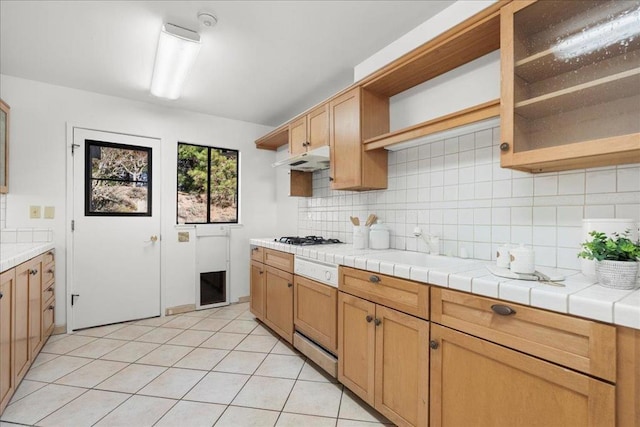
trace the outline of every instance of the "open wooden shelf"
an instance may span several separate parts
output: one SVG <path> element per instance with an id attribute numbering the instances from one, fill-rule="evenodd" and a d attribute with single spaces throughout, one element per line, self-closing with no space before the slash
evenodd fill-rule
<path id="1" fill-rule="evenodd" d="M 282 145 L 288 144 L 289 138 L 288 124 L 284 124 L 262 137 L 255 141 L 256 148 L 261 149 L 273 150 L 274 151 L 278 149 Z"/>
<path id="2" fill-rule="evenodd" d="M 416 125 L 364 140 L 365 151 L 373 150 L 404 142 L 436 133 L 444 131 L 490 118 L 499 116 L 500 100 L 497 99 L 481 104 L 453 113 L 420 123 Z"/>
<path id="3" fill-rule="evenodd" d="M 501 4 L 497 3 L 474 17 L 460 24 L 402 57 L 362 80 L 360 83 L 364 89 L 388 97 L 393 96 L 483 56 L 500 48 L 500 22 L 499 8 Z"/>
<path id="4" fill-rule="evenodd" d="M 638 81 L 640 81 L 640 68 L 636 68 L 556 91 L 523 101 L 515 103 L 515 113 L 530 119 L 539 118 L 578 108 L 584 105 L 586 99 L 590 105 L 599 104 L 620 98 L 637 95 L 630 88 L 638 88 Z"/>

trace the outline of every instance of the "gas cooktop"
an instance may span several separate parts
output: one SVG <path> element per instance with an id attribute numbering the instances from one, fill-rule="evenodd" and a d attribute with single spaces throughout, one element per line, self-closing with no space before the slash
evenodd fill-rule
<path id="1" fill-rule="evenodd" d="M 278 239 L 274 239 L 274 241 L 287 244 L 307 246 L 305 245 L 314 245 L 331 244 L 344 243 L 337 239 L 324 239 L 323 237 L 315 236 L 308 236 L 302 237 L 296 236 L 294 237 L 291 236 L 287 237 L 281 237 Z"/>

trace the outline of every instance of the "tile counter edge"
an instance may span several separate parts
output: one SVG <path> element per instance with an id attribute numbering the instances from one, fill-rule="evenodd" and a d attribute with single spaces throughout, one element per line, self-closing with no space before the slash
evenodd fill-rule
<path id="1" fill-rule="evenodd" d="M 54 242 L 34 242 L 32 243 L 4 243 L 0 244 L 0 272 L 3 272 L 12 269 L 20 264 L 55 248 Z"/>

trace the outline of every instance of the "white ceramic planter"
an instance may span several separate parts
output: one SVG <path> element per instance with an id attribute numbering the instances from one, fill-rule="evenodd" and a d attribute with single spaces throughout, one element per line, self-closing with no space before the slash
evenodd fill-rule
<path id="1" fill-rule="evenodd" d="M 623 261 L 617 261 L 605 260 L 603 261 L 596 261 L 595 266 L 596 276 L 600 285 L 605 287 L 617 289 L 635 289 L 638 275 L 639 262 Z"/>

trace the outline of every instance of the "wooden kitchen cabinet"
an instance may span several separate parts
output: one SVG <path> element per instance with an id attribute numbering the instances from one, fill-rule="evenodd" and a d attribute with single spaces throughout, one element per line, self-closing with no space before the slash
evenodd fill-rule
<path id="1" fill-rule="evenodd" d="M 297 155 L 320 147 L 329 145 L 329 139 L 328 135 L 329 129 L 329 121 L 328 104 L 323 104 L 313 110 L 309 113 L 289 123 L 289 151 L 291 155 Z"/>
<path id="2" fill-rule="evenodd" d="M 615 387 L 612 383 L 616 381 L 616 328 L 610 325 L 460 292 L 431 287 L 431 383 L 430 390 L 431 426 L 453 426 L 466 425 L 483 426 L 504 425 L 613 426 L 615 422 Z"/>
<path id="3" fill-rule="evenodd" d="M 583 2 L 551 1 L 514 1 L 501 8 L 501 70 L 502 76 L 501 99 L 501 166 L 532 172 L 553 171 L 640 162 L 640 47 L 640 37 L 634 28 L 638 3 L 602 1 Z"/>
<path id="4" fill-rule="evenodd" d="M 264 323 L 290 343 L 293 343 L 293 274 L 270 266 L 265 266 L 265 300 Z"/>
<path id="5" fill-rule="evenodd" d="M 16 380 L 16 384 L 19 383 L 26 373 L 31 362 L 30 345 L 30 329 L 29 324 L 31 311 L 29 306 L 30 300 L 29 296 L 30 284 L 30 271 L 31 263 L 27 262 L 16 267 L 15 271 L 16 277 L 14 321 L 14 372 Z"/>
<path id="6" fill-rule="evenodd" d="M 29 314 L 28 328 L 29 332 L 29 360 L 32 361 L 34 360 L 41 347 L 42 339 L 42 257 L 37 257 L 27 263 L 28 273 L 29 304 L 28 308 Z"/>
<path id="7" fill-rule="evenodd" d="M 294 325 L 296 329 L 322 346 L 331 353 L 337 354 L 337 301 L 338 289 L 297 275 L 294 278 Z"/>
<path id="8" fill-rule="evenodd" d="M 250 285 L 250 310 L 252 314 L 256 316 L 259 320 L 264 321 L 265 297 L 265 273 L 264 275 L 265 268 L 262 263 L 251 260 Z"/>
<path id="9" fill-rule="evenodd" d="M 389 132 L 389 99 L 365 90 L 360 87 L 355 87 L 347 92 L 332 99 L 329 103 L 329 138 L 331 151 L 330 156 L 330 174 L 331 188 L 335 190 L 362 190 L 387 189 L 387 150 L 381 149 L 366 151 L 362 140 Z"/>
<path id="10" fill-rule="evenodd" d="M 14 315 L 16 282 L 15 271 L 16 270 L 12 269 L 8 271 L 0 274 L 0 414 L 8 404 L 16 387 L 14 365 Z"/>
<path id="11" fill-rule="evenodd" d="M 338 301 L 338 380 L 398 426 L 428 426 L 428 397 L 429 353 L 427 344 L 429 339 L 429 322 L 343 292 L 339 292 Z"/>
<path id="12" fill-rule="evenodd" d="M 555 426 L 615 426 L 615 387 L 610 384 L 528 355 L 440 325 L 432 324 L 431 331 L 432 346 L 431 357 L 430 423 L 431 427 L 472 425 L 477 427 L 503 425 Z"/>

